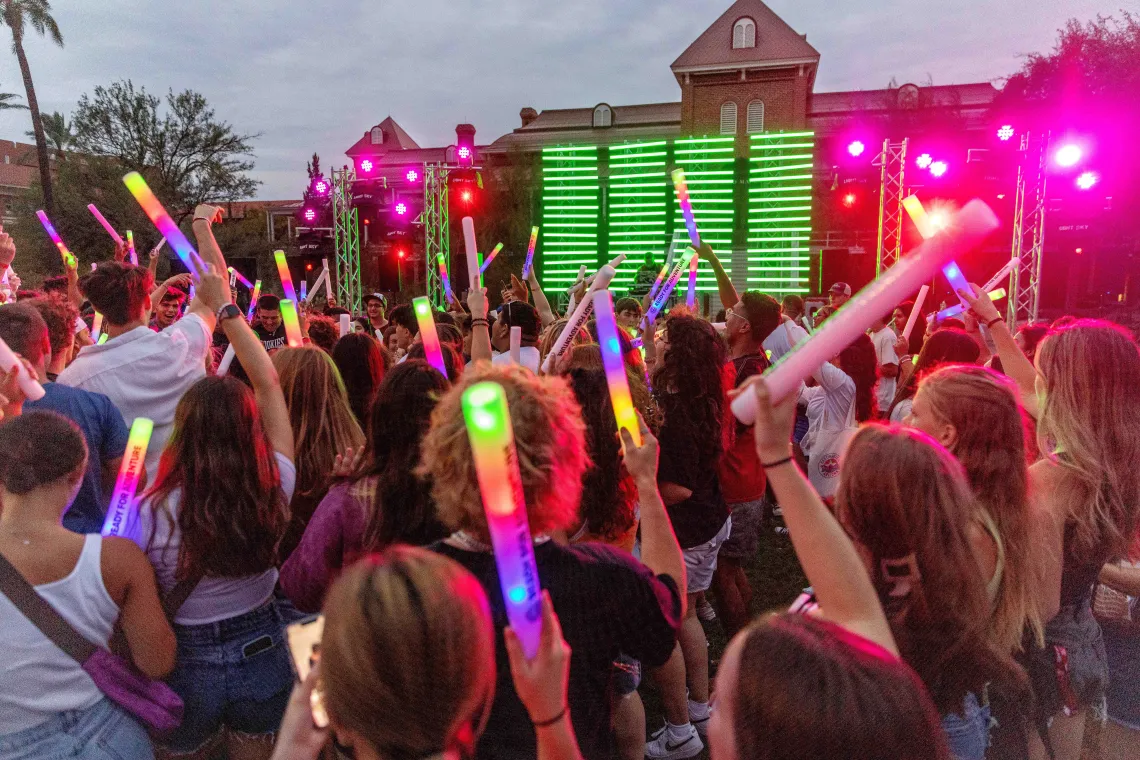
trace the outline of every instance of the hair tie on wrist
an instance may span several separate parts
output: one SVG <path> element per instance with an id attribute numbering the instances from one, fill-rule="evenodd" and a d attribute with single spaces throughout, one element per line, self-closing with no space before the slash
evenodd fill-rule
<path id="1" fill-rule="evenodd" d="M 794 457 L 790 455 L 788 457 L 769 463 L 761 462 L 762 468 L 767 469 L 773 468 L 793 461 Z"/>
<path id="2" fill-rule="evenodd" d="M 567 714 L 568 707 L 564 705 L 561 711 L 555 716 L 549 720 L 537 722 L 532 720 L 532 725 L 536 728 L 542 728 L 551 726 L 560 721 Z"/>
<path id="3" fill-rule="evenodd" d="M 989 329 L 995 324 L 1000 321 L 1004 321 L 1004 317 L 999 316 L 985 323 L 986 328 Z"/>

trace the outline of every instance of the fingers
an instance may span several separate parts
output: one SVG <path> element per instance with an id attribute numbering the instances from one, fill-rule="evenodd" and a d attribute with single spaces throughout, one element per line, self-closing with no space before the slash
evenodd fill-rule
<path id="1" fill-rule="evenodd" d="M 549 591 L 545 590 L 542 593 L 542 641 L 544 645 L 548 642 L 555 642 L 561 640 L 563 637 L 560 621 L 555 612 Z"/>

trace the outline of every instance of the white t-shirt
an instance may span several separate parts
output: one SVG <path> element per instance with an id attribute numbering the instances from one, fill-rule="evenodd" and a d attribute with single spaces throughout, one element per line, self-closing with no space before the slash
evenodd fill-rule
<path id="1" fill-rule="evenodd" d="M 129 426 L 136 417 L 150 418 L 154 423 L 154 430 L 147 450 L 146 467 L 150 483 L 156 479 L 158 461 L 172 432 L 176 407 L 185 392 L 196 382 L 206 376 L 205 358 L 211 347 L 211 335 L 204 321 L 197 314 L 189 314 L 158 333 L 143 325 L 98 345 L 84 346 L 71 365 L 61 372 L 56 382 L 109 396 Z"/>
<path id="2" fill-rule="evenodd" d="M 814 375 L 818 385 L 811 387 L 802 387 L 800 393 L 800 401 L 806 403 L 806 414 L 810 427 L 801 442 L 801 448 L 805 455 L 810 455 L 811 447 L 817 433 L 824 428 L 824 420 L 826 416 L 826 429 L 834 431 L 843 430 L 846 426 L 848 416 L 855 401 L 856 388 L 853 380 L 839 368 L 830 363 L 824 363 Z"/>
<path id="3" fill-rule="evenodd" d="M 521 366 L 526 367 L 536 374 L 538 374 L 540 361 L 540 352 L 536 347 L 526 346 L 520 347 L 520 360 Z M 492 358 L 492 364 L 497 365 L 512 364 L 509 352 L 503 352 L 501 353 L 495 353 Z"/>
<path id="4" fill-rule="evenodd" d="M 909 398 L 901 400 L 890 414 L 890 422 L 902 424 L 910 413 L 913 405 L 913 398 Z"/>
<path id="5" fill-rule="evenodd" d="M 206 577 L 201 580 L 175 616 L 174 622 L 184 625 L 198 625 L 228 619 L 256 609 L 265 603 L 273 594 L 278 578 L 277 568 L 271 568 L 259 574 L 235 578 Z M 171 494 L 166 504 L 174 521 L 167 520 L 165 511 L 161 506 L 157 509 L 148 501 L 141 503 L 139 509 L 139 533 L 135 540 L 148 555 L 160 586 L 160 597 L 172 590 L 176 584 L 176 573 L 181 537 L 177 523 L 181 492 L 175 489 Z M 291 501 L 295 486 L 296 472 L 294 463 L 282 454 L 274 452 L 279 471 L 282 492 L 286 503 Z M 160 516 L 154 528 L 156 514 Z M 153 528 L 155 537 L 150 541 Z"/>
<path id="6" fill-rule="evenodd" d="M 809 336 L 806 330 L 793 322 L 789 319 L 785 318 L 777 328 L 763 341 L 762 346 L 765 352 L 769 354 L 769 360 L 774 363 L 791 350 L 793 346 Z"/>
<path id="7" fill-rule="evenodd" d="M 876 351 L 878 366 L 890 364 L 899 365 L 899 359 L 895 351 L 894 346 L 897 341 L 897 336 L 889 326 L 885 326 L 880 330 L 870 335 Z M 876 386 L 876 390 L 879 412 L 886 413 L 892 403 L 896 390 L 896 378 L 889 378 L 881 377 Z"/>

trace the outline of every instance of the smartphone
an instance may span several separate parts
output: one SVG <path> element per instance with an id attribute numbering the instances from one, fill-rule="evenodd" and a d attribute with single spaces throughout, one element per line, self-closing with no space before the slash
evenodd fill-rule
<path id="1" fill-rule="evenodd" d="M 303 681 L 320 660 L 320 646 L 323 633 L 324 620 L 323 615 L 312 615 L 286 627 L 286 637 L 294 670 L 299 680 Z M 320 728 L 325 728 L 330 724 L 324 705 L 322 685 L 318 682 L 314 687 L 310 699 L 310 707 L 314 725 Z"/>

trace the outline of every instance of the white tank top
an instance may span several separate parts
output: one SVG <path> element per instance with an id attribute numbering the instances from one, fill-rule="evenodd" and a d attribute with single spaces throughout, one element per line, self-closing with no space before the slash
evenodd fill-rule
<path id="1" fill-rule="evenodd" d="M 6 596 L 0 593 L 0 642 L 4 643 L 0 661 L 0 735 L 10 734 L 35 726 L 61 712 L 89 708 L 103 698 L 102 693 L 77 663 L 41 633 Z M 93 643 L 107 645 L 120 610 L 107 591 L 101 573 L 102 535 L 86 535 L 84 546 L 75 568 L 65 577 L 56 581 L 35 586 L 36 592 L 54 608 L 81 634 Z"/>

